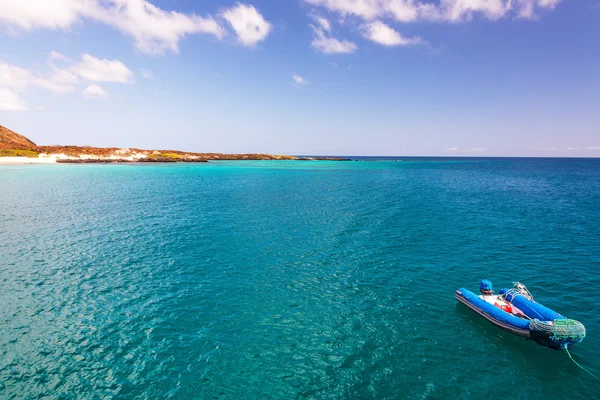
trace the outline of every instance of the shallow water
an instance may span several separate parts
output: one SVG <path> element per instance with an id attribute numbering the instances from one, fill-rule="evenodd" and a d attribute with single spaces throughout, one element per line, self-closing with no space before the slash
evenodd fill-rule
<path id="1" fill-rule="evenodd" d="M 302 398 L 455 398 L 508 397 L 517 399 L 556 398 L 598 398 L 600 383 L 575 366 L 564 354 L 501 331 L 456 302 L 453 292 L 461 285 L 476 291 L 479 279 L 492 279 L 496 290 L 517 280 L 526 284 L 540 302 L 586 324 L 589 337 L 571 350 L 576 360 L 600 375 L 600 252 L 600 160 L 480 159 L 476 160 L 412 160 L 405 162 L 222 162 L 199 165 L 88 165 L 0 166 L 0 397 L 5 398 Z"/>

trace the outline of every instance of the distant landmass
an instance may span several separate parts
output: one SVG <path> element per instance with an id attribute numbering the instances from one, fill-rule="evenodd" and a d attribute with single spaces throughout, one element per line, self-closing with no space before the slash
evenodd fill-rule
<path id="1" fill-rule="evenodd" d="M 5 162 L 16 163 L 20 162 L 29 163 L 121 163 L 144 162 L 207 162 L 211 160 L 320 160 L 343 161 L 348 159 L 336 157 L 303 157 L 266 154 L 235 154 L 186 152 L 175 150 L 147 150 L 135 148 L 105 148 L 85 146 L 70 146 L 56 145 L 44 146 L 38 145 L 26 137 L 0 125 L 0 163 Z"/>

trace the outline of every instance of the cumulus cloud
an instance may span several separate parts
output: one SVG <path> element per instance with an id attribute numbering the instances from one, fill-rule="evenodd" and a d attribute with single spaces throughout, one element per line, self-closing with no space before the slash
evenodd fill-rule
<path id="1" fill-rule="evenodd" d="M 292 80 L 294 85 L 304 85 L 309 83 L 305 78 L 300 75 L 296 74 L 293 74 L 292 76 Z"/>
<path id="2" fill-rule="evenodd" d="M 24 111 L 30 108 L 19 98 L 18 94 L 6 88 L 0 87 L 0 111 Z"/>
<path id="3" fill-rule="evenodd" d="M 12 28 L 29 31 L 37 28 L 58 29 L 66 29 L 76 22 L 85 11 L 90 11 L 95 7 L 94 1 L 78 0 L 54 0 L 50 1 L 44 0 L 1 0 L 0 3 L 0 21 Z"/>
<path id="4" fill-rule="evenodd" d="M 237 37 L 237 41 L 243 45 L 251 47 L 255 45 L 266 38 L 272 29 L 272 25 L 266 20 L 254 6 L 245 4 L 237 3 L 235 6 L 223 12 L 221 15 L 230 25 L 235 32 Z"/>
<path id="5" fill-rule="evenodd" d="M 96 84 L 90 84 L 90 85 L 86 87 L 83 91 L 84 96 L 89 99 L 100 99 L 108 97 L 109 95 L 106 91 Z"/>
<path id="6" fill-rule="evenodd" d="M 380 21 L 375 21 L 361 26 L 361 32 L 364 37 L 370 40 L 385 46 L 405 46 L 425 43 L 420 37 L 407 38 L 402 36 L 402 35 L 392 28 Z"/>
<path id="7" fill-rule="evenodd" d="M 108 82 L 131 83 L 133 82 L 133 72 L 126 67 L 122 62 L 117 60 L 99 59 L 87 54 L 82 54 L 80 62 L 72 67 L 71 70 L 76 74 L 88 80 L 98 82 Z"/>
<path id="8" fill-rule="evenodd" d="M 94 5 L 95 12 L 91 13 L 86 16 L 104 23 L 113 27 L 135 39 L 136 47 L 143 52 L 153 54 L 161 54 L 168 50 L 178 53 L 178 43 L 184 36 L 199 33 L 209 34 L 219 39 L 225 37 L 225 29 L 211 16 L 204 17 L 193 14 L 186 14 L 173 11 L 165 11 L 145 0 L 107 0 Z"/>
<path id="9" fill-rule="evenodd" d="M 152 54 L 162 54 L 167 51 L 178 52 L 179 41 L 186 36 L 194 34 L 207 34 L 221 40 L 228 34 L 219 19 L 210 15 L 200 16 L 195 14 L 164 10 L 146 0 L 0 0 L 0 23 L 13 32 L 41 29 L 67 30 L 77 23 L 90 20 L 105 24 L 133 38 L 136 46 L 142 52 Z M 253 6 L 239 3 L 230 9 L 224 11 L 221 16 L 229 23 L 235 32 L 239 42 L 247 46 L 253 46 L 258 42 L 265 39 L 271 30 L 271 26 Z"/>

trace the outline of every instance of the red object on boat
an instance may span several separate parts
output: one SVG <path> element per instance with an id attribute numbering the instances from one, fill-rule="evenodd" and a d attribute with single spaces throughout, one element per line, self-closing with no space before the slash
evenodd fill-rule
<path id="1" fill-rule="evenodd" d="M 495 305 L 494 306 L 503 310 L 504 311 L 512 314 L 512 307 L 510 303 L 506 303 L 502 304 L 497 302 L 493 304 Z"/>

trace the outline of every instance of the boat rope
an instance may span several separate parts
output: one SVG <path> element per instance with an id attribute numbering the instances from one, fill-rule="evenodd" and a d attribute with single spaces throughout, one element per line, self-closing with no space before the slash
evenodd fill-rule
<path id="1" fill-rule="evenodd" d="M 598 377 L 580 364 L 576 361 L 573 358 L 568 349 L 568 346 L 564 346 L 564 348 L 566 351 L 570 359 L 580 368 L 586 372 L 597 380 L 600 381 L 600 378 Z"/>

